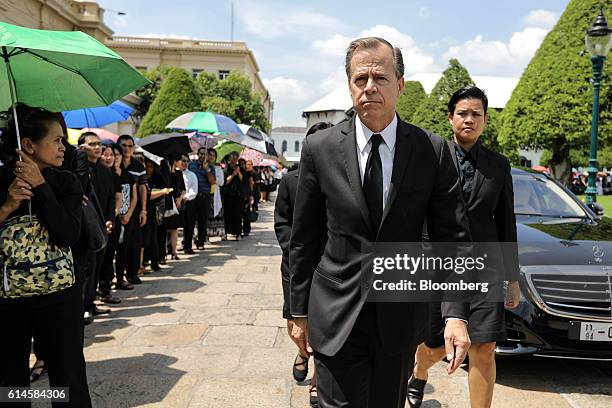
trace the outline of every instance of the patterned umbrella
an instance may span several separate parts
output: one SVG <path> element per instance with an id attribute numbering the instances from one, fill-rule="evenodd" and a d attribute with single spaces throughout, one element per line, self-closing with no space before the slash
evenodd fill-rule
<path id="1" fill-rule="evenodd" d="M 237 124 L 231 119 L 225 116 L 211 112 L 190 112 L 179 116 L 169 123 L 166 127 L 175 130 L 188 130 L 212 134 L 219 137 L 233 141 L 238 136 L 244 136 Z"/>
<path id="2" fill-rule="evenodd" d="M 193 152 L 197 152 L 201 147 L 208 148 L 215 147 L 218 141 L 216 138 L 209 134 L 205 133 L 195 132 L 185 134 L 188 136 L 190 145 Z"/>
<path id="3" fill-rule="evenodd" d="M 240 157 L 246 160 L 251 160 L 254 166 L 259 166 L 260 164 L 265 158 L 264 154 L 260 152 L 247 148 L 243 148 L 245 149 L 241 152 Z"/>

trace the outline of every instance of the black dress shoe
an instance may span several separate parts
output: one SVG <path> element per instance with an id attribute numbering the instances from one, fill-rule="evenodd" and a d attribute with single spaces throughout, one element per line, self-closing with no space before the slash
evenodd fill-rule
<path id="1" fill-rule="evenodd" d="M 191 249 L 185 249 L 184 252 L 186 255 L 192 255 L 196 253 Z"/>
<path id="2" fill-rule="evenodd" d="M 138 276 L 134 276 L 129 278 L 128 277 L 128 281 L 133 284 L 136 285 L 141 284 L 142 282 L 142 281 Z"/>
<path id="3" fill-rule="evenodd" d="M 424 391 L 427 381 L 419 379 L 412 375 L 408 383 L 407 394 L 407 400 L 410 408 L 417 408 L 421 407 L 424 395 Z"/>
<path id="4" fill-rule="evenodd" d="M 117 304 L 121 303 L 121 299 L 117 297 L 112 295 L 113 294 L 109 294 L 107 295 L 100 298 L 102 299 L 100 299 L 103 303 L 110 304 Z"/>

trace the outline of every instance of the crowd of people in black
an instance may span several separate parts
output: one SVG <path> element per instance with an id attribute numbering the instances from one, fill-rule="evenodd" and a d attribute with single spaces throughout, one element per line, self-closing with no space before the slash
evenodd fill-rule
<path id="1" fill-rule="evenodd" d="M 159 162 L 136 152 L 134 137 L 121 135 L 115 144 L 106 144 L 94 133 L 86 132 L 81 135 L 75 148 L 67 142 L 67 130 L 62 115 L 20 104 L 17 109 L 17 120 L 11 119 L 2 134 L 0 177 L 0 261 L 2 272 L 0 307 L 4 326 L 12 334 L 0 336 L 0 348 L 6 351 L 0 369 L 0 387 L 26 387 L 48 370 L 50 386 L 70 388 L 70 406 L 81 408 L 91 406 L 87 382 L 83 346 L 84 326 L 92 323 L 97 315 L 111 313 L 101 305 L 122 303 L 120 292 L 134 289 L 148 272 L 159 271 L 167 261 L 180 259 L 180 252 L 191 255 L 205 249 L 212 236 L 239 240 L 250 234 L 252 222 L 257 220 L 258 206 L 278 184 L 282 169 L 259 169 L 233 152 L 219 162 L 215 148 L 199 148 L 196 160 L 190 161 L 188 155 L 171 151 Z M 33 346 L 36 362 L 31 368 L 28 361 Z"/>

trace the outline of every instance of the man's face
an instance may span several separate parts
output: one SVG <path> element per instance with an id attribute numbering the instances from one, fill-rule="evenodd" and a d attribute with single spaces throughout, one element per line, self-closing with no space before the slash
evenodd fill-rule
<path id="1" fill-rule="evenodd" d="M 123 157 L 126 158 L 130 158 L 133 156 L 134 152 L 134 142 L 130 139 L 121 139 L 120 144 L 123 149 Z"/>
<path id="2" fill-rule="evenodd" d="M 208 155 L 206 149 L 200 149 L 198 152 L 198 160 L 202 163 L 206 162 L 207 160 Z"/>
<path id="3" fill-rule="evenodd" d="M 85 137 L 85 143 L 80 146 L 86 151 L 89 161 L 96 162 L 101 156 L 102 150 L 102 146 L 100 138 L 94 135 Z"/>
<path id="4" fill-rule="evenodd" d="M 484 130 L 487 122 L 487 117 L 481 99 L 462 99 L 456 104 L 454 112 L 448 116 L 451 125 L 453 129 L 454 138 L 461 144 L 466 145 L 473 145 L 477 141 Z"/>
<path id="5" fill-rule="evenodd" d="M 403 90 L 404 84 L 403 78 L 397 78 L 395 72 L 393 52 L 388 46 L 381 44 L 372 48 L 363 48 L 356 50 L 352 57 L 349 82 L 349 88 L 353 103 L 361 121 L 371 130 L 376 132 L 384 129 L 392 120 L 395 113 L 396 103 Z"/>

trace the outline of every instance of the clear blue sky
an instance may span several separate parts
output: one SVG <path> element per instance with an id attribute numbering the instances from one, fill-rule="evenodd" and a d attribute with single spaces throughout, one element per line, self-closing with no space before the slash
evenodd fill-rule
<path id="1" fill-rule="evenodd" d="M 287 125 L 304 126 L 301 110 L 326 94 L 344 84 L 343 69 L 343 50 L 351 39 L 364 35 L 383 36 L 403 49 L 407 76 L 417 72 L 442 72 L 449 57 L 457 57 L 472 74 L 519 77 L 543 38 L 566 7 L 568 0 L 543 0 L 487 1 L 477 0 L 462 2 L 444 0 L 436 1 L 300 1 L 234 0 L 234 40 L 245 41 L 254 52 L 261 70 L 260 74 L 269 90 L 275 103 L 274 126 Z M 98 0 L 102 7 L 128 13 L 120 17 L 108 10 L 105 19 L 116 35 L 145 35 L 220 40 L 230 40 L 230 0 L 213 1 L 109 0 Z"/>

